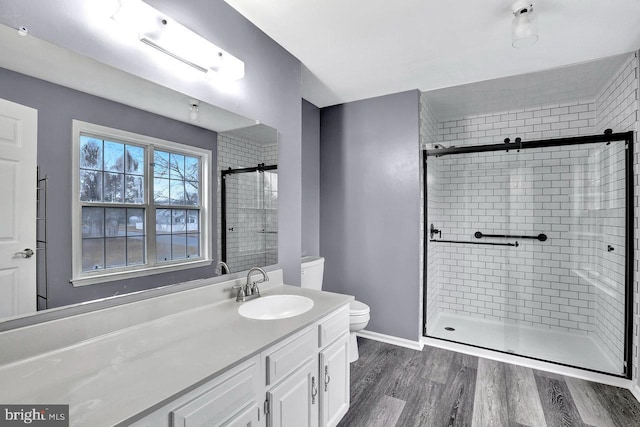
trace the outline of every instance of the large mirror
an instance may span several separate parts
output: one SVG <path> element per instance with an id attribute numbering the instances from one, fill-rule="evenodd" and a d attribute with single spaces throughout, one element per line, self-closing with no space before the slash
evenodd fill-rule
<path id="1" fill-rule="evenodd" d="M 80 304 L 89 307 L 86 302 L 142 293 L 194 280 L 230 273 L 238 274 L 251 267 L 275 265 L 278 261 L 277 131 L 268 126 L 119 70 L 32 36 L 22 37 L 14 28 L 0 24 L 0 100 L 37 110 L 37 189 L 26 193 L 37 195 L 36 211 L 29 229 L 36 235 L 35 255 L 29 259 L 15 256 L 11 268 L 34 270 L 18 282 L 7 276 L 0 277 L 0 330 L 3 321 L 21 318 L 34 312 Z M 154 262 L 190 257 L 201 264 L 162 271 L 147 271 L 115 281 L 91 271 L 113 266 L 126 270 L 128 263 L 139 264 L 153 257 Z M 141 137 L 173 142 L 210 154 L 210 165 L 199 164 L 199 171 L 210 178 L 210 184 L 199 186 L 188 172 L 188 162 L 197 162 L 199 151 L 186 156 L 169 146 L 156 146 L 153 151 L 142 151 L 138 142 Z M 165 178 L 157 165 L 148 179 L 156 182 L 155 187 L 145 187 L 142 159 L 150 160 L 149 166 L 163 155 L 173 167 L 172 159 L 183 160 L 185 177 L 173 179 L 170 167 Z M 108 193 L 90 192 L 89 200 L 83 199 L 81 176 L 89 175 L 112 179 Z M 159 199 L 162 206 L 153 206 L 154 217 L 126 203 L 144 199 L 142 188 L 156 188 L 149 196 L 152 204 Z M 171 196 L 172 187 L 196 185 L 189 198 Z M 87 162 L 80 150 L 99 146 L 100 161 Z M 93 256 L 79 257 L 74 243 L 74 227 L 80 247 L 91 248 Z M 2 195 L 22 196 L 19 189 L 9 188 L 10 181 L 4 180 Z M 13 128 L 0 120 L 0 144 Z M 73 257 L 79 259 L 79 272 L 89 280 L 75 280 Z M 101 136 L 104 129 L 114 129 L 120 137 L 113 140 Z M 80 126 L 79 141 L 74 155 L 74 126 Z M 153 235 L 153 251 L 149 253 L 149 243 L 139 236 Z M 130 184 L 138 187 L 135 198 L 128 197 Z M 1 214 L 17 215 L 15 209 L 6 207 Z M 208 211 L 207 222 L 199 223 L 197 217 Z M 73 156 L 79 156 L 78 172 L 74 172 Z M 112 151 L 122 149 L 124 154 L 114 157 Z M 117 190 L 118 183 L 122 184 L 122 197 Z M 117 199 L 118 207 L 109 205 Z M 73 205 L 77 195 L 79 207 Z M 98 274 L 96 280 L 89 273 Z"/>

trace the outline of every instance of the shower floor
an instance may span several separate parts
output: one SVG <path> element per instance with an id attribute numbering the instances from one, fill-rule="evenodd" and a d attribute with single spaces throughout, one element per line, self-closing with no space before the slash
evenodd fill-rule
<path id="1" fill-rule="evenodd" d="M 603 352 L 595 340 L 588 336 L 526 326 L 509 325 L 502 322 L 447 313 L 440 313 L 427 327 L 429 337 L 440 338 L 495 350 L 504 351 L 524 356 L 620 375 L 623 373 L 622 360 L 617 365 Z M 455 331 L 444 330 L 451 326 Z"/>

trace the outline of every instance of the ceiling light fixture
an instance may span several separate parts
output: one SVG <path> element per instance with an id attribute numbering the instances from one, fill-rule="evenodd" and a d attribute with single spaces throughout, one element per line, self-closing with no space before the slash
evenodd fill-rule
<path id="1" fill-rule="evenodd" d="M 528 47 L 536 43 L 538 39 L 537 22 L 537 15 L 534 11 L 533 2 L 529 0 L 515 0 L 512 4 L 512 9 L 514 17 L 512 21 L 512 46 L 516 48 Z"/>
<path id="2" fill-rule="evenodd" d="M 199 102 L 196 100 L 190 100 L 189 116 L 190 120 L 195 122 L 198 121 L 199 115 Z"/>
<path id="3" fill-rule="evenodd" d="M 173 20 L 141 0 L 121 0 L 119 9 L 112 17 L 115 21 L 136 32 L 141 42 L 203 73 L 208 79 L 219 78 L 227 80 L 237 80 L 244 77 L 244 62 L 235 57 L 179 23 Z"/>

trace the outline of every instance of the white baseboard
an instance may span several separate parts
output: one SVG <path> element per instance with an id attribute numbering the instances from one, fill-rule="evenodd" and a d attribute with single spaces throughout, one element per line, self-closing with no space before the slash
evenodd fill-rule
<path id="1" fill-rule="evenodd" d="M 640 386 L 637 384 L 633 384 L 633 382 L 629 388 L 630 392 L 633 394 L 636 399 L 636 400 L 640 402 Z"/>
<path id="2" fill-rule="evenodd" d="M 415 350 L 421 351 L 423 347 L 422 343 L 418 341 L 414 341 L 406 339 L 369 331 L 365 330 L 356 333 L 356 335 L 365 338 L 373 340 L 403 347 Z"/>

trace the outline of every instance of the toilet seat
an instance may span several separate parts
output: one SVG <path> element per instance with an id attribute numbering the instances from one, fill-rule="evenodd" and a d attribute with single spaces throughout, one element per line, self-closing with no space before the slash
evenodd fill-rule
<path id="1" fill-rule="evenodd" d="M 350 316 L 358 316 L 365 315 L 370 313 L 370 309 L 369 306 L 359 301 L 355 300 L 350 302 Z"/>

